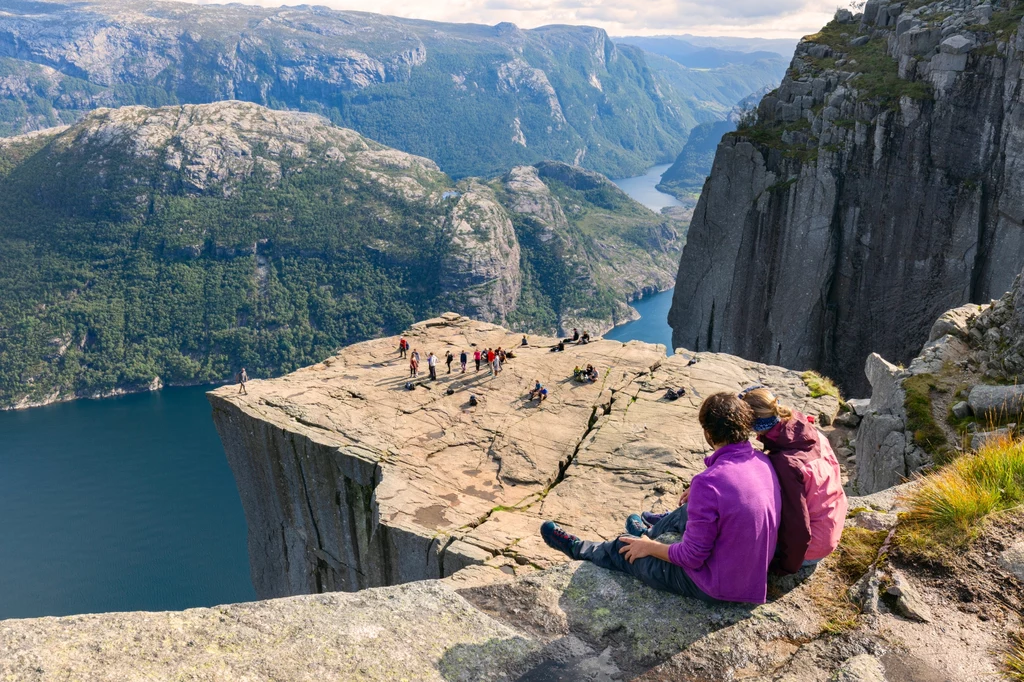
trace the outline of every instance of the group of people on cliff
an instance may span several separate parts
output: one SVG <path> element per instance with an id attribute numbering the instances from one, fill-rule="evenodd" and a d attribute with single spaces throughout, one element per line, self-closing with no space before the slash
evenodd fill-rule
<path id="1" fill-rule="evenodd" d="M 627 517 L 624 536 L 608 542 L 582 540 L 549 520 L 542 525 L 541 534 L 546 543 L 574 559 L 590 561 L 599 566 L 632 575 L 651 587 L 712 602 L 766 602 L 768 573 L 791 574 L 815 565 L 837 548 L 847 513 L 847 501 L 841 482 L 840 466 L 827 439 L 804 414 L 782 405 L 769 389 L 757 386 L 738 394 L 718 393 L 706 398 L 700 408 L 698 418 L 712 453 L 705 458 L 706 469 L 693 478 L 674 511 L 658 515 L 647 511 Z M 656 540 L 665 533 L 679 533 L 680 540 L 670 545 Z M 765 450 L 757 450 L 749 439 L 754 434 Z"/>
<path id="2" fill-rule="evenodd" d="M 500 374 L 506 361 L 514 356 L 513 351 L 507 351 L 500 346 L 496 348 L 474 349 L 473 356 L 476 371 L 480 371 L 482 363 L 486 363 L 492 376 Z M 420 355 L 417 349 L 411 349 L 407 339 L 401 336 L 398 347 L 399 357 L 409 357 L 409 378 L 419 378 Z M 427 363 L 430 380 L 437 380 L 436 368 L 439 360 L 432 352 L 427 355 Z M 467 351 L 462 349 L 458 356 L 461 373 L 466 373 L 469 359 Z M 456 357 L 452 351 L 448 350 L 445 354 L 445 362 L 448 374 L 452 374 L 452 365 Z M 527 345 L 527 339 L 524 335 L 522 345 Z"/>

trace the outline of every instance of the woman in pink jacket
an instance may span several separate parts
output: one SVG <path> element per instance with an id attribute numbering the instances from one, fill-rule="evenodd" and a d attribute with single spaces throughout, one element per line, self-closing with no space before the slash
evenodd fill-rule
<path id="1" fill-rule="evenodd" d="M 770 571 L 781 574 L 797 573 L 803 566 L 813 565 L 830 554 L 839 544 L 847 512 L 847 500 L 842 486 L 840 467 L 827 438 L 813 426 L 805 416 L 779 403 L 777 397 L 766 388 L 756 387 L 742 392 L 741 397 L 752 409 L 755 417 L 754 430 L 776 472 L 782 495 L 781 517 L 777 547 Z"/>

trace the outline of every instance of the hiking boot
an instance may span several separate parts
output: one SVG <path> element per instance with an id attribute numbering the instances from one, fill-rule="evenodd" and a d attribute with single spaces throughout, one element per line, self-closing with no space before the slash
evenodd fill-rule
<path id="1" fill-rule="evenodd" d="M 547 545 L 553 548 L 561 551 L 571 558 L 575 559 L 573 551 L 581 541 L 579 538 L 567 532 L 552 521 L 545 521 L 541 527 L 541 535 Z"/>
<path id="2" fill-rule="evenodd" d="M 642 521 L 649 527 L 655 524 L 667 515 L 667 513 L 656 513 L 647 511 L 643 511 L 641 515 Z"/>
<path id="3" fill-rule="evenodd" d="M 625 523 L 625 529 L 627 534 L 636 537 L 641 537 L 645 536 L 649 526 L 643 521 L 640 515 L 635 514 L 631 514 L 627 519 Z"/>

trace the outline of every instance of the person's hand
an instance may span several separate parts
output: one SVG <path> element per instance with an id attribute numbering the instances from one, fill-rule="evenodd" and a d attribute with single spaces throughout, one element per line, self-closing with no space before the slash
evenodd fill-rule
<path id="1" fill-rule="evenodd" d="M 618 538 L 625 545 L 619 549 L 619 553 L 624 555 L 627 560 L 631 563 L 638 559 L 651 556 L 653 547 L 660 544 L 653 540 L 646 538 L 641 538 L 627 535 Z"/>
<path id="2" fill-rule="evenodd" d="M 682 506 L 687 503 L 689 496 L 690 492 L 690 488 L 686 488 L 682 493 L 679 499 L 678 506 Z"/>

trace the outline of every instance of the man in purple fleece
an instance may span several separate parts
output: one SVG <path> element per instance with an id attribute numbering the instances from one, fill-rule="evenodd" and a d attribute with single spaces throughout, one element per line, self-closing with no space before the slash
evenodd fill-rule
<path id="1" fill-rule="evenodd" d="M 774 469 L 766 456 L 753 448 L 749 440 L 753 419 L 752 409 L 734 394 L 718 393 L 707 398 L 700 408 L 699 419 L 706 439 L 715 451 L 705 459 L 706 470 L 692 478 L 687 502 L 657 525 L 660 531 L 682 532 L 681 542 L 667 545 L 650 538 L 626 536 L 607 542 L 584 541 L 568 533 L 551 521 L 542 524 L 541 533 L 546 543 L 575 559 L 590 561 L 601 567 L 630 574 L 651 587 L 708 601 L 764 603 L 766 599 L 768 567 L 776 548 L 781 506 L 780 488 Z"/>

